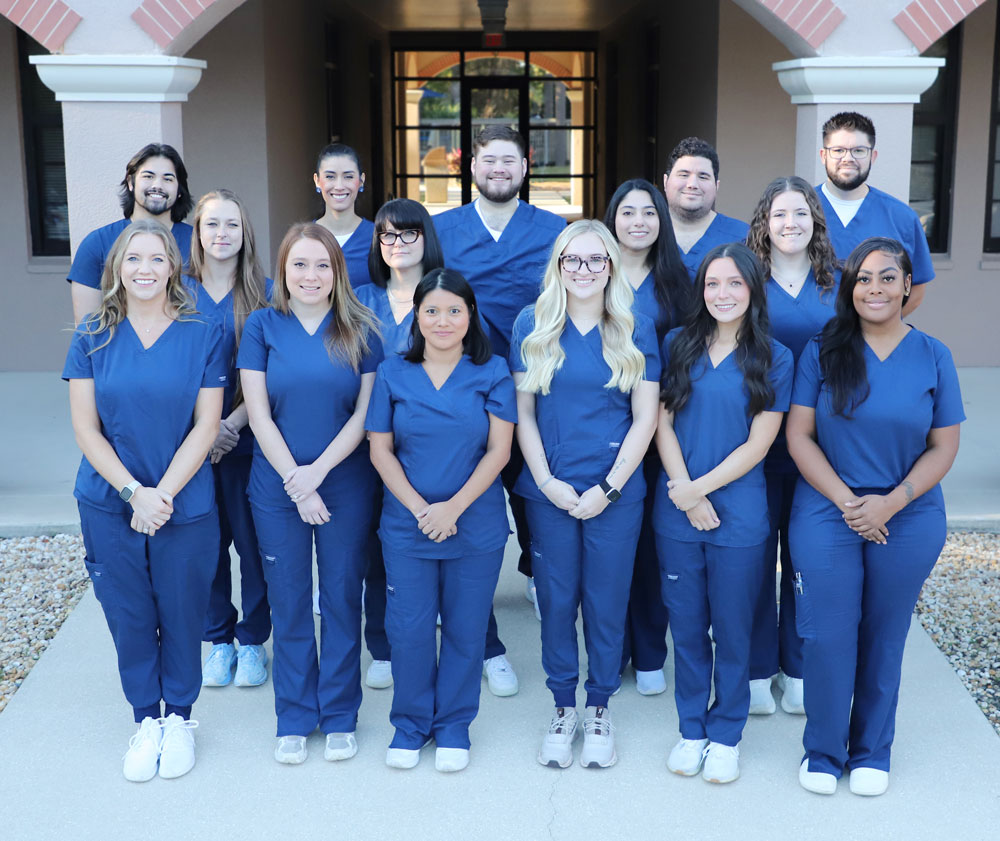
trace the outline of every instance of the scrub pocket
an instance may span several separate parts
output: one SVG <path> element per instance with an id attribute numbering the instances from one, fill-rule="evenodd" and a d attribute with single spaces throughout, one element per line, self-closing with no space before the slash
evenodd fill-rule
<path id="1" fill-rule="evenodd" d="M 95 562 L 88 557 L 85 557 L 85 566 L 89 577 L 93 585 L 95 596 L 106 613 L 117 604 L 116 588 L 109 572 L 105 564 Z"/>

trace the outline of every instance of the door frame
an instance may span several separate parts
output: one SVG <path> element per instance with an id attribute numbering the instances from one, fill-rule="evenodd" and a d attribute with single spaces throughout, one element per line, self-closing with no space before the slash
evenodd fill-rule
<path id="1" fill-rule="evenodd" d="M 518 131 L 527 143 L 529 136 L 530 100 L 527 77 L 512 76 L 508 77 L 494 76 L 464 76 L 460 77 L 460 141 L 462 150 L 461 185 L 461 199 L 463 206 L 471 201 L 472 176 L 471 165 L 473 154 L 471 95 L 472 90 L 518 90 Z M 530 178 L 524 177 L 519 194 L 521 200 L 528 202 Z"/>

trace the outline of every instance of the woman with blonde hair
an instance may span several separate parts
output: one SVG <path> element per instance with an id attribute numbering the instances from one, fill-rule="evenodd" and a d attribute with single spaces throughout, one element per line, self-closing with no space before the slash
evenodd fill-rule
<path id="1" fill-rule="evenodd" d="M 307 758 L 307 738 L 318 726 L 326 735 L 325 759 L 342 761 L 358 751 L 354 734 L 360 701 L 361 594 L 367 540 L 377 484 L 364 441 L 363 425 L 376 368 L 383 355 L 374 317 L 352 292 L 342 254 L 329 230 L 315 224 L 293 224 L 280 245 L 271 307 L 251 313 L 245 325 L 237 361 L 255 443 L 248 492 L 261 551 L 274 631 L 275 665 L 273 675 L 277 721 L 276 761 L 298 765 Z M 311 605 L 313 545 L 314 541 L 321 606 L 321 649 L 318 661 Z"/>
<path id="2" fill-rule="evenodd" d="M 575 620 L 582 602 L 589 667 L 581 765 L 606 768 L 617 761 L 607 704 L 617 686 L 635 548 L 642 518 L 645 481 L 639 468 L 655 429 L 660 368 L 654 325 L 649 318 L 632 312 L 633 293 L 621 270 L 620 248 L 607 228 L 597 220 L 580 220 L 568 226 L 555 241 L 538 301 L 521 312 L 514 324 L 509 363 L 518 389 L 518 438 L 526 463 L 514 489 L 526 499 L 542 635 L 542 659 L 556 708 L 537 758 L 540 764 L 565 768 L 573 761 L 572 744 L 578 726 L 575 697 L 579 674 Z"/>
<path id="3" fill-rule="evenodd" d="M 245 206 L 234 192 L 218 188 L 202 196 L 195 208 L 189 272 L 185 279 L 200 312 L 215 318 L 223 329 L 223 350 L 229 366 L 229 382 L 224 393 L 222 422 L 210 453 L 221 525 L 217 564 L 202 638 L 213 645 L 203 667 L 203 686 L 220 687 L 232 682 L 241 687 L 262 685 L 267 679 L 265 643 L 271 632 L 270 614 L 258 545 L 247 495 L 253 440 L 236 370 L 236 355 L 248 313 L 268 306 L 271 283 L 265 276 L 256 252 L 255 239 Z M 232 600 L 230 545 L 234 544 L 240 561 L 241 621 Z"/>
<path id="4" fill-rule="evenodd" d="M 156 221 L 135 221 L 119 235 L 108 255 L 101 280 L 102 302 L 97 311 L 85 317 L 74 333 L 62 377 L 69 381 L 71 415 L 77 441 L 84 455 L 75 485 L 86 552 L 86 566 L 115 643 L 122 687 L 139 726 L 124 757 L 123 773 L 131 781 L 178 777 L 190 771 L 195 761 L 191 708 L 201 689 L 200 638 L 216 561 L 206 549 L 218 544 L 219 532 L 212 475 L 206 457 L 218 431 L 227 367 L 221 345 L 221 330 L 214 320 L 199 317 L 181 279 L 182 260 L 173 236 Z"/>

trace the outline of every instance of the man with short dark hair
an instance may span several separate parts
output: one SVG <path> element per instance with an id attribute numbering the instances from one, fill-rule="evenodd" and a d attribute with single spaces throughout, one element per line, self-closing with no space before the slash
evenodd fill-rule
<path id="1" fill-rule="evenodd" d="M 83 240 L 78 248 L 67 279 L 70 283 L 75 323 L 79 323 L 87 314 L 95 311 L 101 303 L 100 283 L 106 257 L 117 237 L 135 219 L 155 219 L 173 233 L 184 261 L 188 261 L 192 227 L 182 222 L 193 206 L 193 200 L 188 189 L 186 169 L 177 151 L 168 144 L 151 143 L 144 147 L 128 162 L 125 175 L 120 185 L 120 201 L 124 218 L 90 232 Z"/>
<path id="2" fill-rule="evenodd" d="M 686 268 L 693 280 L 705 255 L 717 245 L 744 241 L 749 229 L 746 223 L 716 212 L 714 208 L 719 184 L 719 157 L 713 145 L 697 137 L 688 137 L 681 141 L 670 154 L 663 182 L 674 233 Z"/>
<path id="3" fill-rule="evenodd" d="M 912 292 L 903 309 L 904 316 L 915 310 L 923 298 L 926 284 L 934 278 L 935 274 L 924 230 L 917 214 L 905 203 L 886 193 L 869 186 L 866 182 L 878 154 L 875 148 L 875 128 L 870 118 L 855 112 L 841 112 L 830 118 L 823 126 L 823 147 L 819 153 L 827 174 L 827 180 L 817 188 L 826 218 L 828 233 L 838 258 L 843 262 L 860 242 L 872 236 L 891 237 L 901 242 L 909 254 L 913 265 Z"/>

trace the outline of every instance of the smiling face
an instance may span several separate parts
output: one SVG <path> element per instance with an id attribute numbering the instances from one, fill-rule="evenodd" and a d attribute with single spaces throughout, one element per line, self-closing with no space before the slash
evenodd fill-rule
<path id="1" fill-rule="evenodd" d="M 380 241 L 381 254 L 384 261 L 391 271 L 399 272 L 417 266 L 422 266 L 424 256 L 425 244 L 424 235 L 422 231 L 413 243 L 405 243 L 398 235 L 392 245 L 386 245 Z M 398 229 L 390 222 L 386 222 L 384 226 L 384 232 L 400 233 L 402 229 Z"/>
<path id="2" fill-rule="evenodd" d="M 205 254 L 219 261 L 237 258 L 243 243 L 243 227 L 240 209 L 236 203 L 227 199 L 211 199 L 205 203 L 200 219 L 198 233 L 200 243 Z"/>
<path id="3" fill-rule="evenodd" d="M 136 205 L 152 216 L 157 216 L 168 212 L 177 200 L 179 188 L 174 163 L 167 157 L 155 156 L 147 159 L 140 164 L 133 178 L 129 180 L 128 185 L 133 192 Z"/>
<path id="4" fill-rule="evenodd" d="M 773 249 L 790 256 L 801 253 L 807 249 L 813 235 L 814 223 L 812 212 L 804 195 L 797 191 L 790 190 L 778 194 L 772 201 L 768 219 L 770 242 Z"/>
<path id="5" fill-rule="evenodd" d="M 418 327 L 428 347 L 443 353 L 454 351 L 461 346 L 469 328 L 470 312 L 464 300 L 459 296 L 443 289 L 434 289 L 426 294 L 421 301 L 417 314 Z"/>
<path id="6" fill-rule="evenodd" d="M 364 183 L 365 177 L 352 157 L 345 155 L 336 155 L 323 159 L 318 172 L 314 174 L 314 184 L 320 191 L 327 206 L 331 211 L 338 212 L 352 210 L 358 194 Z"/>
<path id="7" fill-rule="evenodd" d="M 472 161 L 472 175 L 479 193 L 488 200 L 500 204 L 509 201 L 517 196 L 526 173 L 527 162 L 514 142 L 505 140 L 494 140 L 476 150 L 476 154 Z"/>
<path id="8" fill-rule="evenodd" d="M 742 321 L 750 302 L 750 289 L 731 257 L 722 257 L 712 261 L 706 270 L 703 295 L 706 307 L 709 313 L 718 323 L 723 324 Z"/>
<path id="9" fill-rule="evenodd" d="M 867 322 L 873 325 L 881 325 L 901 318 L 904 297 L 909 294 L 913 277 L 904 274 L 893 255 L 879 251 L 874 251 L 866 257 L 859 268 L 857 278 L 852 294 L 854 306 L 862 322 Z"/>
<path id="10" fill-rule="evenodd" d="M 120 279 L 129 302 L 150 301 L 165 297 L 171 268 L 165 244 L 159 236 L 149 233 L 138 233 L 127 243 L 120 271 Z"/>
<path id="11" fill-rule="evenodd" d="M 679 218 L 689 221 L 695 221 L 703 218 L 711 212 L 716 201 L 718 185 L 711 161 L 707 158 L 692 156 L 681 156 L 674 164 L 670 172 L 664 176 L 664 190 L 671 212 Z"/>
<path id="12" fill-rule="evenodd" d="M 600 237 L 595 232 L 586 232 L 574 237 L 567 245 L 560 256 L 560 275 L 562 283 L 569 296 L 583 302 L 599 297 L 603 300 L 603 294 L 609 280 L 610 268 L 607 251 Z M 580 261 L 579 269 L 566 269 L 566 263 Z M 601 261 L 603 257 L 603 267 L 594 271 L 595 264 Z M 584 261 L 590 261 L 590 266 Z"/>
<path id="13" fill-rule="evenodd" d="M 820 150 L 820 158 L 824 164 L 828 178 L 834 186 L 845 191 L 854 190 L 867 181 L 872 164 L 878 155 L 873 149 L 865 160 L 858 161 L 849 153 L 838 161 L 824 148 Z M 848 149 L 873 145 L 867 132 L 841 129 L 829 134 L 824 140 L 824 147 L 833 148 L 843 148 Z"/>
<path id="14" fill-rule="evenodd" d="M 659 235 L 660 220 L 651 196 L 645 190 L 633 189 L 626 194 L 617 208 L 615 216 L 615 235 L 623 249 L 634 252 L 645 252 L 654 245 Z"/>
<path id="15" fill-rule="evenodd" d="M 288 293 L 291 300 L 306 306 L 331 303 L 334 281 L 333 262 L 323 243 L 314 239 L 302 237 L 291 246 L 285 266 L 285 280 Z"/>

